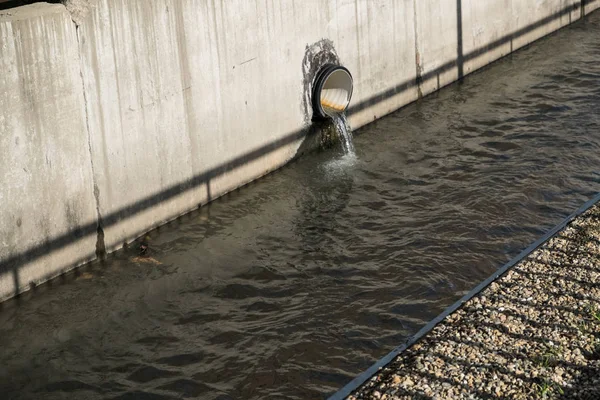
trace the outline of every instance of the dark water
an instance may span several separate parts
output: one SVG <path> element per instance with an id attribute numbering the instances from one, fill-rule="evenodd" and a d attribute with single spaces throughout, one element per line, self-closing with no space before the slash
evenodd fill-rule
<path id="1" fill-rule="evenodd" d="M 309 155 L 266 178 L 150 234 L 151 256 L 161 264 L 134 262 L 135 248 L 115 255 L 107 263 L 82 269 L 79 277 L 55 282 L 4 306 L 0 313 L 0 391 L 2 399 L 160 399 L 190 397 L 205 399 L 297 399 L 326 397 L 373 363 L 600 190 L 600 17 L 598 13 L 585 22 L 563 31 L 439 93 L 364 128 L 355 139 L 357 159 L 345 158 L 337 151 Z"/>

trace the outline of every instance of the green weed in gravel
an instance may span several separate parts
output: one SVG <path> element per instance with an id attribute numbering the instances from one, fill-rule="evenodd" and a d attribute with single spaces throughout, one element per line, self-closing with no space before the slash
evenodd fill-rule
<path id="1" fill-rule="evenodd" d="M 545 368 L 551 367 L 556 365 L 561 357 L 563 351 L 561 347 L 556 347 L 548 343 L 547 347 L 543 353 L 538 359 L 538 364 Z"/>
<path id="2" fill-rule="evenodd" d="M 565 393 L 559 385 L 552 381 L 548 380 L 544 380 L 539 384 L 535 384 L 536 389 L 538 396 L 542 399 L 546 399 L 552 394 L 557 393 L 561 395 Z"/>
<path id="3" fill-rule="evenodd" d="M 592 306 L 591 308 L 590 306 L 590 312 L 591 316 L 595 321 L 596 322 L 600 322 L 600 308 Z"/>

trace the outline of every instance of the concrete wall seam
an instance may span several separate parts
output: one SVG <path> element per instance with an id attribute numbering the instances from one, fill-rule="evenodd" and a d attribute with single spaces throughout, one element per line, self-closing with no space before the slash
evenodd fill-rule
<path id="1" fill-rule="evenodd" d="M 95 249 L 95 254 L 96 258 L 102 259 L 106 257 L 106 246 L 104 240 L 104 234 L 101 211 L 100 210 L 100 191 L 96 179 L 96 172 L 94 166 L 90 132 L 89 109 L 89 104 L 85 87 L 83 72 L 83 59 L 81 55 L 81 39 L 79 25 L 75 20 L 73 21 L 76 26 L 76 30 L 78 49 L 79 64 L 81 84 L 81 88 L 83 99 L 85 114 L 85 133 L 87 137 L 87 141 L 90 158 L 90 166 L 92 173 L 93 193 L 95 202 L 97 217 L 97 235 Z"/>

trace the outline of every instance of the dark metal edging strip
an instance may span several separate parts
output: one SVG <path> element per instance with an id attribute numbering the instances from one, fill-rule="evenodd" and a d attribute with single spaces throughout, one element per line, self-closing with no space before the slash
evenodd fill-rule
<path id="1" fill-rule="evenodd" d="M 348 396 L 400 354 L 420 340 L 448 316 L 457 310 L 465 303 L 474 297 L 513 267 L 524 259 L 543 244 L 564 228 L 574 219 L 589 209 L 600 201 L 600 193 L 598 193 L 560 223 L 550 230 L 518 255 L 456 302 L 450 306 L 411 337 L 402 345 L 396 348 L 379 360 L 368 369 L 352 380 L 337 392 L 330 396 L 328 400 L 342 400 Z"/>

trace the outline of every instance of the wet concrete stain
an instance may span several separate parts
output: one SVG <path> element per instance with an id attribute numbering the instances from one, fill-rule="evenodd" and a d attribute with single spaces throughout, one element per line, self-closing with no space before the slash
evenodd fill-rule
<path id="1" fill-rule="evenodd" d="M 314 149 L 325 149 L 333 147 L 339 140 L 334 125 L 330 119 L 323 119 L 313 118 L 312 102 L 311 101 L 313 86 L 316 76 L 321 69 L 328 64 L 342 64 L 332 41 L 328 39 L 323 39 L 319 41 L 306 46 L 305 53 L 302 62 L 303 88 L 301 106 L 304 117 L 304 121 L 307 127 L 305 139 L 296 153 L 294 159 Z"/>
<path id="2" fill-rule="evenodd" d="M 305 54 L 302 63 L 303 87 L 302 108 L 305 121 L 307 124 L 311 121 L 313 113 L 312 114 L 311 98 L 313 85 L 316 75 L 323 66 L 327 64 L 341 64 L 339 57 L 331 40 L 327 39 L 324 39 L 306 46 Z"/>

